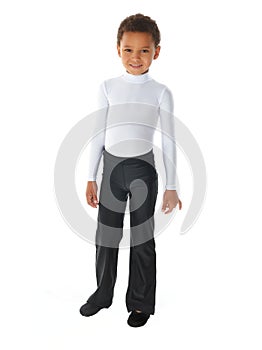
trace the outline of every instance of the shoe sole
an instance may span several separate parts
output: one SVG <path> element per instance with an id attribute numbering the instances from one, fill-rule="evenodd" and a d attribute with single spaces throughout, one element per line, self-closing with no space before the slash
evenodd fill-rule
<path id="1" fill-rule="evenodd" d="M 147 322 L 149 318 L 147 320 L 142 323 L 132 323 L 128 321 L 127 322 L 128 325 L 132 327 L 139 327 L 144 326 Z"/>

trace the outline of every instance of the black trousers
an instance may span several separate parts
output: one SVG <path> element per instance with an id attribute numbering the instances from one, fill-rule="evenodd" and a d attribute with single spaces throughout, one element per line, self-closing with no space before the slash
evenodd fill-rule
<path id="1" fill-rule="evenodd" d="M 117 273 L 117 267 L 119 244 L 123 236 L 123 224 L 127 201 L 129 196 L 130 228 L 130 245 L 129 280 L 126 295 L 126 304 L 128 312 L 137 309 L 149 314 L 154 314 L 155 310 L 156 275 L 156 256 L 154 234 L 154 213 L 158 190 L 158 175 L 155 167 L 154 154 L 152 148 L 148 153 L 133 157 L 117 157 L 104 149 L 103 156 L 103 170 L 99 201 L 98 221 L 96 233 L 96 268 L 97 290 L 89 297 L 88 301 L 102 307 L 109 307 L 112 303 Z"/>

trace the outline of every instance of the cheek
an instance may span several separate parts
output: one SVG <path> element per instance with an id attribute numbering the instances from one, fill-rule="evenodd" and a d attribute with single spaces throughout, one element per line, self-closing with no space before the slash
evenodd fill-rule
<path id="1" fill-rule="evenodd" d="M 127 57 L 126 53 L 122 53 L 122 60 L 125 61 L 128 59 L 128 55 Z"/>
<path id="2" fill-rule="evenodd" d="M 152 58 L 151 56 L 146 56 L 145 58 L 144 56 L 144 61 L 147 62 L 151 62 Z"/>

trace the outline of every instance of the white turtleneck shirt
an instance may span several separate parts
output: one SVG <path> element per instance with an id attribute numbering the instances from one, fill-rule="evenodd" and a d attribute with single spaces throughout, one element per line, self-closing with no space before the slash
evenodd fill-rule
<path id="1" fill-rule="evenodd" d="M 121 76 L 106 80 L 100 85 L 98 93 L 98 102 L 93 131 L 93 137 L 90 143 L 88 174 L 87 181 L 96 181 L 99 164 L 104 149 L 115 156 L 126 157 L 132 157 L 147 153 L 153 148 L 154 139 L 154 134 L 157 128 L 161 133 L 163 161 L 165 169 L 166 177 L 165 189 L 170 190 L 176 190 L 176 156 L 175 127 L 173 109 L 173 99 L 172 94 L 168 87 L 156 81 L 150 76 L 148 72 L 141 75 L 133 75 L 126 72 Z"/>

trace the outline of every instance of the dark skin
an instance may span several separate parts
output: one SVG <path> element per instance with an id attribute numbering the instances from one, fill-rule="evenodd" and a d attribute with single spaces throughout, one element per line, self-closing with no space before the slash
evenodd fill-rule
<path id="1" fill-rule="evenodd" d="M 178 203 L 180 211 L 182 208 L 182 203 L 178 197 L 176 190 L 166 190 L 164 193 L 163 197 L 163 201 L 162 210 L 166 214 L 171 213 L 173 209 L 177 206 Z M 88 181 L 86 191 L 86 198 L 87 202 L 91 207 L 96 208 L 99 203 L 98 196 L 97 198 L 97 193 L 98 187 L 96 181 Z"/>
<path id="2" fill-rule="evenodd" d="M 117 45 L 117 51 L 123 65 L 128 73 L 135 75 L 143 74 L 147 72 L 153 60 L 158 58 L 160 51 L 160 45 L 156 47 L 151 34 L 143 32 L 125 32 L 123 35 L 119 45 Z M 178 196 L 176 190 L 165 190 L 163 197 L 162 212 L 169 214 L 178 205 L 180 211 L 182 208 L 182 203 Z M 99 201 L 97 197 L 97 186 L 96 181 L 88 181 L 86 192 L 86 196 L 87 202 L 91 207 L 96 208 Z"/>
<path id="3" fill-rule="evenodd" d="M 143 74 L 147 72 L 153 60 L 158 58 L 160 51 L 160 46 L 156 47 L 151 34 L 142 32 L 125 32 L 120 42 L 120 45 L 117 45 L 117 52 L 122 61 L 122 63 L 128 73 L 136 75 Z M 162 211 L 165 214 L 169 214 L 178 205 L 180 211 L 182 208 L 182 203 L 178 196 L 176 190 L 165 190 L 163 197 Z M 88 181 L 86 191 L 87 204 L 96 209 L 99 202 L 97 195 L 98 187 L 96 181 Z M 142 310 L 136 310 L 139 314 Z"/>

